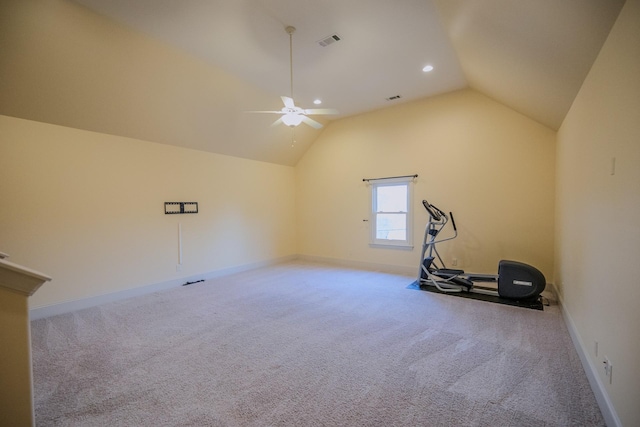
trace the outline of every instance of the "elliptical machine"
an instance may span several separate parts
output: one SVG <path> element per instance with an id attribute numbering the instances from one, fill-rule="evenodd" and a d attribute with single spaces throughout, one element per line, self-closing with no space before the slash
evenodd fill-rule
<path id="1" fill-rule="evenodd" d="M 443 211 L 424 199 L 422 203 L 429 214 L 429 220 L 425 230 L 418 280 L 418 284 L 434 286 L 443 293 L 468 292 L 495 296 L 512 300 L 539 300 L 541 292 L 545 290 L 546 282 L 544 275 L 535 267 L 516 261 L 500 260 L 497 275 L 468 273 L 458 269 L 450 269 L 446 267 L 436 248 L 436 244 L 457 238 L 457 229 L 452 212 L 449 212 L 449 216 Z M 437 236 L 449 221 L 450 217 L 454 231 L 453 236 L 437 240 Z M 477 285 L 477 283 L 486 283 L 497 282 L 497 288 L 488 286 Z"/>

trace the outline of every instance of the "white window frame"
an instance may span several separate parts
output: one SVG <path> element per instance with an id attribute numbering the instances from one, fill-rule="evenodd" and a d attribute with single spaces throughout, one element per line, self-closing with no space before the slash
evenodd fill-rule
<path id="1" fill-rule="evenodd" d="M 370 228 L 370 238 L 369 247 L 407 249 L 413 249 L 413 177 L 396 178 L 373 180 L 368 180 L 371 188 L 370 207 L 370 216 L 369 220 Z M 393 214 L 399 212 L 376 212 L 377 199 L 377 189 L 381 187 L 390 186 L 396 186 L 403 183 L 407 188 L 406 237 L 406 239 L 402 240 L 379 239 L 376 234 L 377 228 L 377 214 Z"/>

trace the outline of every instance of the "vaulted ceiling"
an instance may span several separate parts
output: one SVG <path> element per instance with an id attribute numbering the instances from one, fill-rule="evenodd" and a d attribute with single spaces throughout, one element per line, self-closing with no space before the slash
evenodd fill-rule
<path id="1" fill-rule="evenodd" d="M 246 0 L 73 0 L 79 5 L 126 29 L 176 49 L 234 77 L 247 88 L 236 95 L 237 101 L 211 93 L 207 102 L 211 116 L 194 117 L 192 136 L 156 141 L 293 166 L 322 131 L 300 125 L 293 137 L 290 129 L 269 127 L 278 115 L 246 114 L 247 110 L 278 110 L 282 107 L 280 95 L 291 96 L 289 36 L 285 31 L 286 25 L 297 27 L 293 37 L 293 99 L 302 108 L 318 108 L 311 103 L 321 98 L 321 107 L 334 108 L 341 112 L 333 120 L 467 87 L 471 87 L 553 129 L 558 129 L 622 7 L 623 0 Z M 161 139 L 131 125 L 116 127 L 78 124 L 77 127 L 152 140 Z M 323 47 L 318 42 L 334 35 L 341 39 Z M 56 122 L 44 112 L 28 118 Z M 240 125 L 226 128 L 230 116 L 236 116 Z M 219 143 L 206 136 L 211 133 L 225 134 Z M 14 115 L 10 106 L 0 105 L 2 114 Z M 213 116 L 217 112 L 226 118 L 218 123 Z M 422 72 L 425 65 L 433 66 L 432 72 Z M 290 148 L 292 137 L 297 141 L 294 150 Z M 71 119 L 59 124 L 74 125 Z M 168 127 L 162 134 L 171 135 Z"/>

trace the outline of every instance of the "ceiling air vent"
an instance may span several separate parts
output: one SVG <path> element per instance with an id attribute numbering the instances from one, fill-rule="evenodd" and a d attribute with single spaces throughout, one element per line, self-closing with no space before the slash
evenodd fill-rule
<path id="1" fill-rule="evenodd" d="M 333 34 L 322 39 L 317 42 L 321 47 L 325 47 L 333 43 L 341 40 L 341 39 L 337 34 Z"/>
<path id="2" fill-rule="evenodd" d="M 386 101 L 391 101 L 396 100 L 401 98 L 401 95 L 394 95 L 396 96 L 392 96 L 384 99 L 388 100 Z"/>

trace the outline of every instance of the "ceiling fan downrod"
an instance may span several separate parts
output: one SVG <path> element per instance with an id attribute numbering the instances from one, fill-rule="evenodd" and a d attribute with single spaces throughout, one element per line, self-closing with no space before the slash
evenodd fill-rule
<path id="1" fill-rule="evenodd" d="M 303 109 L 295 105 L 293 98 L 293 47 L 292 36 L 296 29 L 292 26 L 286 26 L 285 31 L 289 34 L 290 44 L 290 97 L 284 96 L 280 96 L 285 106 L 279 111 L 252 111 L 255 113 L 270 113 L 279 114 L 282 116 L 271 125 L 276 126 L 282 123 L 293 128 L 303 123 L 316 129 L 322 128 L 322 124 L 308 117 L 308 115 L 321 114 L 338 114 L 338 111 L 334 109 Z"/>
<path id="2" fill-rule="evenodd" d="M 286 26 L 285 31 L 289 34 L 290 44 L 290 96 L 293 100 L 293 63 L 292 42 L 292 36 L 293 34 L 296 30 L 296 28 L 292 26 Z"/>

